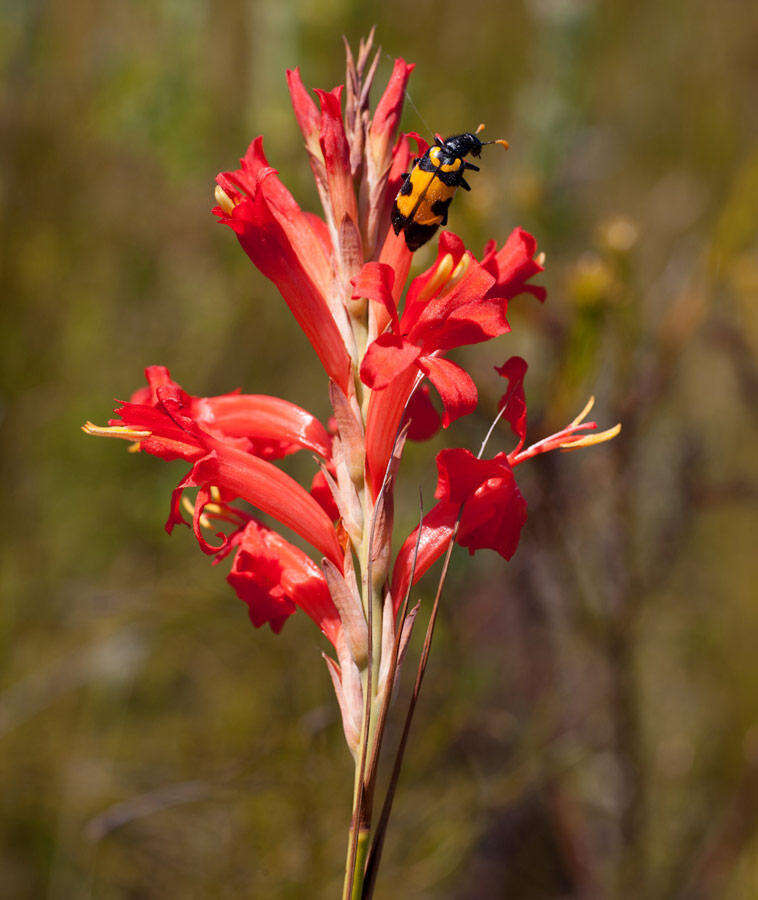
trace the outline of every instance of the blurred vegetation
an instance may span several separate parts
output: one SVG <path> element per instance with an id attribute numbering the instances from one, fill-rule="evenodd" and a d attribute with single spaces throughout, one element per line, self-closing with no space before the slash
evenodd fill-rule
<path id="1" fill-rule="evenodd" d="M 518 471 L 531 516 L 514 562 L 457 554 L 397 802 L 377 896 L 419 898 L 758 897 L 758 615 L 755 540 L 758 245 L 757 8 L 749 2 L 532 0 L 515 3 L 386 0 L 379 9 L 342 0 L 271 2 L 5 0 L 0 31 L 0 205 L 2 474 L 8 501 L 3 536 L 0 698 L 0 895 L 14 898 L 333 897 L 340 881 L 352 774 L 314 627 L 295 616 L 279 637 L 249 627 L 243 607 L 185 530 L 169 539 L 162 530 L 170 491 L 183 470 L 80 435 L 81 421 L 107 419 L 112 398 L 129 396 L 147 363 L 164 363 L 193 394 L 214 394 L 237 387 L 285 396 L 325 416 L 326 393 L 316 360 L 276 294 L 209 214 L 212 181 L 262 131 L 270 158 L 307 207 L 317 203 L 285 89 L 284 68 L 299 64 L 308 84 L 327 87 L 342 81 L 341 33 L 355 40 L 375 21 L 385 51 L 418 62 L 410 93 L 429 127 L 447 134 L 487 122 L 489 135 L 512 141 L 506 157 L 490 151 L 472 193 L 457 199 L 450 224 L 474 248 L 520 224 L 535 233 L 548 258 L 546 307 L 526 297 L 513 304 L 513 334 L 464 356 L 481 386 L 480 412 L 431 445 L 412 447 L 405 481 L 410 529 L 416 483 L 432 496 L 436 444 L 477 444 L 496 406 L 499 388 L 490 367 L 514 352 L 527 356 L 531 436 L 571 419 L 594 392 L 601 426 L 622 419 L 625 431 L 611 446 L 547 459 Z M 426 131 L 419 114 L 407 108 L 404 128 Z"/>

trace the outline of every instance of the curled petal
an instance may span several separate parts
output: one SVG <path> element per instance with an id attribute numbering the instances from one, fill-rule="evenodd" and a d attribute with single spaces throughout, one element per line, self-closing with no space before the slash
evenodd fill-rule
<path id="1" fill-rule="evenodd" d="M 448 231 L 443 231 L 439 236 L 437 258 L 432 266 L 420 275 L 413 279 L 408 289 L 402 322 L 404 330 L 408 330 L 413 326 L 424 309 L 428 301 L 445 282 L 441 282 L 438 287 L 434 287 L 439 281 L 439 276 L 443 266 L 447 271 L 447 277 L 457 267 L 466 251 L 463 241 L 456 235 Z"/>
<path id="2" fill-rule="evenodd" d="M 410 369 L 415 368 L 415 364 L 421 353 L 420 349 L 416 344 L 389 333 L 381 334 L 369 347 L 361 364 L 360 375 L 362 382 L 374 390 L 380 390 L 387 387 L 394 380 L 401 377 Z"/>
<path id="3" fill-rule="evenodd" d="M 476 386 L 466 371 L 456 364 L 444 358 L 425 357 L 421 364 L 426 371 L 430 380 L 437 390 L 443 403 L 444 409 L 442 420 L 443 427 L 447 428 L 452 421 L 469 414 L 475 409 L 478 399 L 478 394 Z"/>
<path id="4" fill-rule="evenodd" d="M 441 501 L 462 509 L 457 543 L 468 548 L 471 553 L 478 549 L 491 548 L 509 560 L 517 548 L 521 530 L 526 519 L 526 504 L 516 484 L 512 469 L 505 454 L 501 453 L 490 459 L 479 459 L 462 447 L 442 450 L 437 457 L 438 483 L 435 495 Z"/>
<path id="5" fill-rule="evenodd" d="M 450 347 L 452 342 L 447 338 L 446 331 L 449 320 L 454 327 L 458 327 L 461 323 L 451 317 L 465 307 L 481 302 L 494 283 L 493 277 L 469 257 L 471 261 L 464 275 L 451 287 L 432 297 L 420 312 L 414 324 L 408 331 L 404 315 L 402 324 L 404 332 L 408 334 L 409 338 L 420 344 L 428 351 Z"/>
<path id="6" fill-rule="evenodd" d="M 525 442 L 527 422 L 527 410 L 523 384 L 528 365 L 525 360 L 518 356 L 512 356 L 500 367 L 494 367 L 498 374 L 508 379 L 508 387 L 499 404 L 499 409 L 504 409 L 503 416 L 509 424 L 514 435 L 518 438 L 518 443 L 512 452 L 518 452 Z"/>

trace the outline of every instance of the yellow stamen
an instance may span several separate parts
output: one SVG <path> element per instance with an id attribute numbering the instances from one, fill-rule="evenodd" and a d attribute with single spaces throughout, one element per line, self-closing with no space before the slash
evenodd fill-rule
<path id="1" fill-rule="evenodd" d="M 81 428 L 86 434 L 90 435 L 119 438 L 131 441 L 139 441 L 142 439 L 150 437 L 151 431 L 139 430 L 129 426 L 98 426 L 88 420 Z"/>
<path id="2" fill-rule="evenodd" d="M 586 447 L 605 442 L 615 438 L 621 430 L 621 424 L 619 423 L 613 427 L 597 434 L 591 434 L 570 442 L 559 445 L 561 450 L 573 450 L 582 447 Z"/>
<path id="3" fill-rule="evenodd" d="M 450 277 L 453 270 L 454 262 L 452 254 L 448 253 L 441 260 L 435 271 L 420 294 L 419 299 L 420 302 L 425 302 L 433 296 L 446 284 Z"/>
<path id="4" fill-rule="evenodd" d="M 219 205 L 227 215 L 231 215 L 236 204 L 222 188 L 219 184 L 215 189 L 215 196 L 216 200 Z"/>
<path id="5" fill-rule="evenodd" d="M 141 449 L 141 443 L 137 441 L 129 445 L 126 452 L 133 453 L 138 453 Z"/>
<path id="6" fill-rule="evenodd" d="M 594 395 L 591 395 L 584 408 L 574 420 L 570 423 L 568 427 L 571 428 L 575 427 L 581 424 L 592 409 L 594 405 L 595 401 Z"/>
<path id="7" fill-rule="evenodd" d="M 543 251 L 535 257 L 535 262 L 540 266 L 544 268 L 545 263 L 546 259 L 546 255 Z"/>
<path id="8" fill-rule="evenodd" d="M 455 283 L 463 277 L 470 265 L 471 257 L 469 253 L 464 253 L 459 262 L 453 271 L 450 277 L 450 282 Z"/>
<path id="9" fill-rule="evenodd" d="M 212 485 L 210 487 L 210 495 L 214 501 L 220 501 L 221 497 L 221 493 L 219 487 Z"/>

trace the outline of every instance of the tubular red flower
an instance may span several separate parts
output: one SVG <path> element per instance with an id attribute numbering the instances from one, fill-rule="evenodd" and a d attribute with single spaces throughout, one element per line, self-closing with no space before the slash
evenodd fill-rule
<path id="1" fill-rule="evenodd" d="M 187 394 L 171 378 L 169 370 L 162 366 L 149 366 L 144 371 L 149 386 L 138 389 L 131 398 L 131 403 L 159 406 L 158 389 L 166 396 L 166 390 L 172 390 L 184 413 L 206 431 L 219 437 L 239 439 L 238 447 L 264 459 L 281 458 L 302 449 L 308 449 L 327 459 L 330 454 L 330 439 L 323 425 L 311 414 L 293 403 L 273 396 L 243 394 L 238 392 L 212 397 L 197 397 Z"/>
<path id="2" fill-rule="evenodd" d="M 331 643 L 335 646 L 341 626 L 339 615 L 331 599 L 324 576 L 318 567 L 304 552 L 287 541 L 283 537 L 255 520 L 251 521 L 231 539 L 231 548 L 236 550 L 233 565 L 227 579 L 238 595 L 248 606 L 251 621 L 257 628 L 268 622 L 273 631 L 278 633 L 289 616 L 299 607 L 316 623 Z"/>
<path id="3" fill-rule="evenodd" d="M 313 497 L 291 477 L 270 463 L 240 448 L 240 439 L 217 435 L 205 429 L 192 411 L 192 398 L 174 382 L 168 381 L 168 371 L 161 368 L 155 374 L 162 383 L 150 388 L 156 395 L 146 403 L 123 403 L 116 409 L 117 419 L 106 429 L 89 428 L 92 433 L 138 440 L 141 449 L 165 459 L 181 458 L 193 463 L 193 467 L 174 493 L 167 529 L 171 531 L 174 525 L 183 520 L 179 508 L 181 493 L 186 487 L 208 488 L 212 485 L 234 497 L 245 500 L 299 534 L 341 568 L 343 556 L 331 519 Z M 219 548 L 208 549 L 198 535 L 201 545 L 209 553 Z"/>
<path id="4" fill-rule="evenodd" d="M 526 504 L 516 484 L 512 469 L 505 454 L 501 453 L 490 459 L 478 459 L 465 448 L 442 450 L 437 456 L 438 482 L 435 496 L 439 501 L 421 522 L 422 533 L 413 583 L 445 552 L 454 530 L 456 519 L 461 516 L 455 543 L 468 548 L 471 554 L 480 549 L 493 549 L 508 561 L 515 553 L 526 516 Z M 393 603 L 398 606 L 409 585 L 414 550 L 418 529 L 406 539 L 398 553 L 393 571 L 392 586 Z"/>
<path id="5" fill-rule="evenodd" d="M 327 253 L 328 246 L 323 228 L 313 226 L 315 217 L 303 213 L 267 163 L 260 138 L 254 141 L 242 162 L 242 169 L 220 175 L 217 180 L 232 205 L 230 211 L 219 206 L 213 208 L 220 222 L 234 229 L 243 248 L 259 270 L 275 284 L 314 348 L 330 378 L 346 390 L 351 364 L 345 341 L 347 327 L 343 306 L 331 297 L 332 265 Z"/>

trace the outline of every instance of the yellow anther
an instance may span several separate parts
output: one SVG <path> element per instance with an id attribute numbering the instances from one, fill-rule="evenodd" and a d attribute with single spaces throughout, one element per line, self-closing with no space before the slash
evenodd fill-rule
<path id="1" fill-rule="evenodd" d="M 471 257 L 469 253 L 464 253 L 459 262 L 453 271 L 450 277 L 450 284 L 447 286 L 451 286 L 462 278 L 470 267 Z"/>
<path id="2" fill-rule="evenodd" d="M 591 395 L 585 406 L 576 418 L 572 421 L 568 427 L 572 428 L 581 424 L 592 409 L 594 405 L 595 401 L 594 395 Z"/>
<path id="3" fill-rule="evenodd" d="M 210 487 L 210 492 L 211 498 L 215 501 L 220 501 L 221 497 L 221 493 L 219 487 L 212 485 Z"/>
<path id="4" fill-rule="evenodd" d="M 540 252 L 535 259 L 535 262 L 540 266 L 544 268 L 545 263 L 546 259 L 546 255 L 544 252 Z"/>
<path id="5" fill-rule="evenodd" d="M 590 434 L 576 440 L 559 445 L 562 450 L 572 450 L 590 446 L 608 441 L 616 437 L 621 430 L 621 424 L 619 423 L 613 427 L 597 434 Z"/>
<path id="6" fill-rule="evenodd" d="M 433 274 L 419 295 L 419 302 L 426 302 L 440 290 L 447 282 L 450 278 L 454 267 L 454 260 L 452 254 L 448 253 L 441 260 Z"/>
<path id="7" fill-rule="evenodd" d="M 184 495 L 182 497 L 182 506 L 194 519 L 195 511 L 195 504 Z M 210 529 L 212 526 L 210 521 L 203 513 L 199 518 L 199 523 L 203 528 Z"/>
<path id="8" fill-rule="evenodd" d="M 126 452 L 133 453 L 138 453 L 141 449 L 141 443 L 137 441 L 129 445 Z"/>
<path id="9" fill-rule="evenodd" d="M 220 185 L 217 185 L 215 189 L 215 197 L 217 202 L 226 214 L 230 216 L 235 206 L 235 204 L 228 194 L 224 191 Z"/>
<path id="10" fill-rule="evenodd" d="M 90 435 L 119 438 L 131 441 L 138 441 L 151 436 L 151 431 L 139 430 L 129 426 L 98 426 L 88 420 L 81 428 L 86 434 Z"/>

